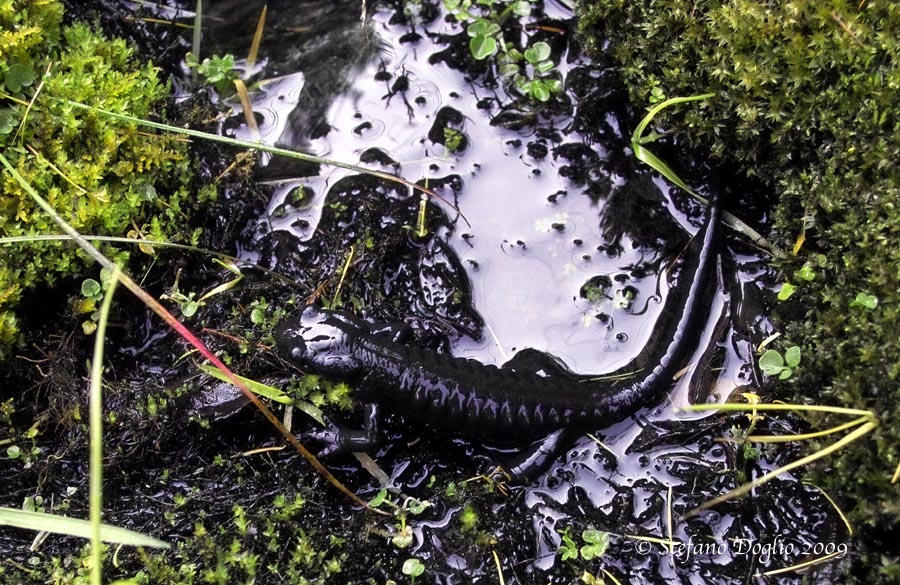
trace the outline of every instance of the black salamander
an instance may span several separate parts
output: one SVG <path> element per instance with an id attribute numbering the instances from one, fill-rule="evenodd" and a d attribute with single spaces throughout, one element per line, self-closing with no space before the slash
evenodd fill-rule
<path id="1" fill-rule="evenodd" d="M 307 306 L 300 315 L 282 324 L 274 334 L 281 353 L 297 365 L 325 375 L 341 378 L 355 384 L 357 400 L 367 405 L 364 430 L 352 431 L 335 428 L 312 437 L 328 443 L 322 454 L 367 450 L 377 442 L 378 405 L 385 405 L 413 420 L 491 442 L 514 443 L 526 447 L 509 471 L 523 479 L 546 466 L 577 434 L 606 427 L 625 419 L 640 409 L 660 402 L 679 368 L 692 350 L 696 334 L 707 312 L 704 300 L 714 275 L 721 210 L 717 195 L 710 199 L 706 218 L 695 239 L 700 241 L 699 253 L 686 255 L 677 283 L 668 293 L 662 319 L 644 351 L 622 371 L 640 370 L 629 382 L 617 383 L 591 381 L 570 371 L 557 359 L 536 350 L 524 349 L 501 367 L 404 345 L 385 332 L 373 332 L 373 325 L 346 313 Z"/>

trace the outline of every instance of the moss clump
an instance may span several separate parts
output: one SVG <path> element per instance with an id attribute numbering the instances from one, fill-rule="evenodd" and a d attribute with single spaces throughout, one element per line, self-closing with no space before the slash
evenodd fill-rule
<path id="1" fill-rule="evenodd" d="M 608 48 L 617 60 L 634 104 L 644 104 L 666 97 L 714 92 L 717 97 L 694 107 L 662 112 L 661 126 L 679 129 L 681 142 L 722 160 L 737 161 L 746 174 L 754 176 L 780 197 L 774 212 L 774 239 L 782 249 L 791 249 L 801 236 L 806 238 L 797 255 L 779 263 L 787 280 L 800 285 L 797 294 L 775 311 L 790 345 L 802 346 L 803 361 L 796 375 L 781 387 L 808 401 L 869 409 L 878 414 L 882 423 L 872 440 L 863 441 L 830 460 L 834 468 L 817 479 L 828 492 L 840 497 L 843 508 L 862 531 L 862 549 L 853 572 L 861 582 L 900 577 L 899 557 L 880 551 L 881 538 L 895 538 L 900 522 L 900 509 L 890 477 L 900 458 L 900 335 L 900 166 L 900 110 L 896 107 L 900 85 L 900 5 L 890 0 L 789 2 L 687 0 L 639 1 L 604 0 L 585 6 L 580 30 L 587 45 L 597 53 Z"/>
<path id="2" fill-rule="evenodd" d="M 61 100 L 70 100 L 137 117 L 149 117 L 165 100 L 169 91 L 152 66 L 138 64 L 123 40 L 107 40 L 83 24 L 61 28 L 62 8 L 56 0 L 8 0 L 0 3 L 0 89 L 7 95 L 0 98 L 0 149 L 20 174 L 59 211 L 68 222 L 83 233 L 123 236 L 135 226 L 158 238 L 177 235 L 179 222 L 184 225 L 184 209 L 190 177 L 186 147 L 172 138 L 139 132 L 137 128 L 96 113 L 77 109 Z M 0 247 L 0 357 L 17 335 L 15 308 L 29 287 L 79 271 L 83 267 L 82 256 L 72 244 L 36 243 Z M 0 181 L 0 236 L 22 236 L 60 232 L 9 173 L 4 172 Z M 28 106 L 48 68 L 38 99 Z"/>

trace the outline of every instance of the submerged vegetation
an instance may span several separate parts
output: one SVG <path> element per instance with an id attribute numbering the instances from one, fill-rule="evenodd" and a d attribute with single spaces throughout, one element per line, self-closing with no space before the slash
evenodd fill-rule
<path id="1" fill-rule="evenodd" d="M 900 578 L 900 557 L 884 548 L 900 531 L 900 510 L 892 475 L 900 460 L 900 303 L 900 166 L 900 109 L 896 106 L 900 84 L 900 6 L 888 0 L 769 3 L 751 0 L 727 3 L 674 0 L 666 3 L 599 1 L 586 6 L 581 25 L 581 36 L 594 53 L 612 51 L 634 104 L 652 104 L 664 96 L 713 92 L 716 97 L 691 110 L 663 112 L 659 117 L 666 128 L 679 128 L 678 141 L 722 161 L 736 162 L 743 173 L 776 195 L 772 243 L 793 253 L 776 261 L 785 281 L 775 313 L 785 341 L 783 354 L 772 348 L 759 363 L 769 375 L 781 378 L 779 393 L 793 401 L 855 407 L 879 413 L 880 424 L 872 441 L 860 441 L 814 472 L 815 481 L 836 498 L 860 532 L 862 546 L 851 573 L 861 582 Z"/>

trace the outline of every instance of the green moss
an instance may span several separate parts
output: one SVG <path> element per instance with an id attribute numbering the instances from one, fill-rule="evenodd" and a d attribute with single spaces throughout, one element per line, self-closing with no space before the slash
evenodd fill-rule
<path id="1" fill-rule="evenodd" d="M 869 409 L 877 413 L 882 423 L 874 436 L 830 459 L 833 468 L 815 478 L 841 505 L 861 532 L 862 549 L 853 572 L 862 582 L 888 578 L 900 569 L 897 555 L 882 555 L 877 535 L 895 533 L 900 525 L 900 511 L 890 477 L 900 458 L 900 399 L 900 303 L 900 117 L 896 104 L 900 81 L 900 5 L 889 0 L 849 2 L 839 0 L 774 2 L 743 0 L 725 3 L 711 0 L 622 1 L 606 0 L 586 6 L 580 28 L 586 44 L 599 54 L 607 40 L 635 104 L 649 104 L 656 95 L 675 96 L 714 92 L 716 97 L 694 107 L 662 112 L 660 126 L 678 129 L 680 142 L 721 160 L 737 162 L 746 174 L 757 178 L 780 197 L 774 211 L 774 242 L 789 250 L 802 234 L 806 239 L 798 254 L 777 264 L 797 291 L 775 311 L 788 345 L 801 346 L 803 360 L 790 380 L 779 387 L 799 400 Z M 845 421 L 821 420 L 822 425 Z"/>
<path id="2" fill-rule="evenodd" d="M 177 226 L 184 224 L 191 173 L 185 145 L 170 137 L 146 134 L 138 129 L 95 113 L 78 110 L 60 100 L 71 100 L 138 117 L 154 115 L 169 93 L 151 65 L 138 63 L 123 40 L 107 40 L 82 23 L 61 29 L 62 6 L 56 1 L 5 0 L 0 5 L 0 86 L 10 97 L 1 100 L 0 148 L 23 177 L 81 233 L 123 236 L 135 226 L 160 239 L 182 235 Z M 29 243 L 0 249 L 0 355 L 17 334 L 15 308 L 32 285 L 52 283 L 59 277 L 79 272 L 84 266 L 83 256 L 73 245 L 53 243 Z M 14 178 L 5 172 L 0 179 L 0 236 L 22 236 L 60 232 L 36 206 Z M 40 95 L 29 110 L 28 104 L 42 80 Z"/>

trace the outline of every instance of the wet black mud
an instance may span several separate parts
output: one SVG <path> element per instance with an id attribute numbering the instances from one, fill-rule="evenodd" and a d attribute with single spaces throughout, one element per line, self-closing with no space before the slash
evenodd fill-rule
<path id="1" fill-rule="evenodd" d="M 241 285 L 206 302 L 189 323 L 241 373 L 281 387 L 300 375 L 275 356 L 267 330 L 309 300 L 344 307 L 374 321 L 407 323 L 421 346 L 500 364 L 525 346 L 547 350 L 581 373 L 603 373 L 628 362 L 650 337 L 667 288 L 664 272 L 703 220 L 703 207 L 636 162 L 627 141 L 640 112 L 629 111 L 613 70 L 580 56 L 566 5 L 548 2 L 514 31 L 522 40 L 534 29 L 551 47 L 567 90 L 544 106 L 515 94 L 486 63 L 471 60 L 467 36 L 439 4 L 369 4 L 365 28 L 360 26 L 358 2 L 269 2 L 264 61 L 253 79 L 267 79 L 252 94 L 263 141 L 402 175 L 441 194 L 424 207 L 424 234 L 419 233 L 421 196 L 406 186 L 348 171 L 257 155 L 251 178 L 224 183 L 204 244 L 278 272 L 294 285 L 248 267 Z M 432 504 L 420 514 L 386 518 L 357 509 L 281 442 L 258 414 L 232 407 L 230 394 L 183 358 L 187 348 L 135 303 L 123 300 L 118 318 L 129 325 L 109 337 L 105 521 L 151 534 L 177 546 L 168 553 L 121 551 L 115 575 L 168 575 L 224 571 L 228 582 L 286 583 L 407 582 L 403 562 L 416 557 L 426 568 L 418 583 L 498 583 L 570 583 L 606 571 L 624 583 L 745 583 L 755 575 L 803 562 L 848 538 L 824 495 L 789 475 L 687 520 L 681 514 L 798 457 L 794 448 L 763 449 L 755 459 L 740 444 L 719 441 L 748 426 L 746 416 L 675 412 L 687 403 L 720 401 L 756 386 L 753 349 L 770 332 L 762 303 L 769 277 L 763 261 L 739 235 L 726 233 L 717 288 L 693 363 L 663 404 L 650 405 L 636 416 L 579 441 L 535 485 L 508 488 L 477 477 L 494 454 L 461 438 L 394 416 L 387 421 L 385 446 L 372 456 L 404 494 Z M 89 357 L 88 344 L 71 333 L 47 339 L 45 361 L 5 375 L 10 384 L 31 381 L 13 399 L 8 425 L 20 431 L 44 416 L 32 458 L 2 461 L 3 505 L 17 507 L 36 494 L 68 515 L 86 517 L 85 384 L 71 376 Z M 240 54 L 248 47 L 262 2 L 234 2 L 208 6 L 207 50 Z M 177 271 L 181 290 L 205 291 L 232 277 L 203 259 L 164 252 L 164 262 L 148 271 L 148 286 L 158 294 L 170 289 Z M 19 566 L 70 558 L 81 544 L 53 536 L 32 553 L 30 532 L 1 531 L 0 548 Z M 334 473 L 365 500 L 375 497 L 381 487 L 354 458 L 344 456 L 327 462 Z M 713 162 L 679 160 L 677 170 L 692 185 L 724 183 Z M 755 207 L 737 177 L 724 179 L 728 210 L 751 214 Z M 610 544 L 602 558 L 587 558 L 581 549 L 588 529 L 610 533 Z M 246 138 L 249 132 L 236 107 L 223 132 Z M 204 176 L 215 177 L 229 165 L 227 150 L 208 161 Z M 754 432 L 786 433 L 782 420 L 764 418 Z M 200 99 L 175 75 L 185 103 Z M 197 411 L 198 394 L 222 409 Z M 312 426 L 295 410 L 294 429 Z M 659 153 L 685 157 L 673 143 Z M 777 581 L 801 582 L 795 573 Z"/>

